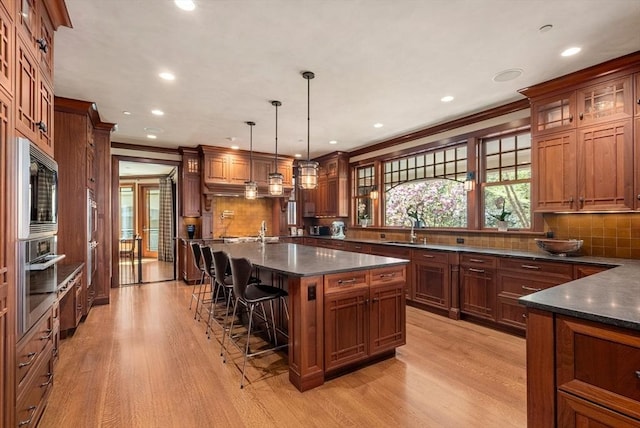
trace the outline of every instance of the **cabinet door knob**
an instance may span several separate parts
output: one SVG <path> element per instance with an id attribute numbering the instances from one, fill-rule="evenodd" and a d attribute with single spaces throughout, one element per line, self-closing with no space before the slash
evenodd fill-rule
<path id="1" fill-rule="evenodd" d="M 570 124 L 573 120 L 573 115 L 570 115 L 569 118 L 568 117 Z"/>
<path id="2" fill-rule="evenodd" d="M 43 132 L 46 133 L 48 128 L 47 127 L 46 123 L 42 122 L 44 121 L 40 121 L 36 124 L 38 128 L 38 129 Z"/>
<path id="3" fill-rule="evenodd" d="M 43 53 L 47 53 L 48 51 L 48 44 L 45 38 L 40 38 L 36 40 L 36 42 L 39 48 Z"/>
<path id="4" fill-rule="evenodd" d="M 579 119 L 582 120 L 584 119 L 584 114 L 582 113 L 579 114 Z"/>
<path id="5" fill-rule="evenodd" d="M 637 101 L 637 104 L 640 105 L 640 97 Z"/>
<path id="6" fill-rule="evenodd" d="M 640 379 L 640 370 L 639 370 L 635 372 L 636 376 Z"/>

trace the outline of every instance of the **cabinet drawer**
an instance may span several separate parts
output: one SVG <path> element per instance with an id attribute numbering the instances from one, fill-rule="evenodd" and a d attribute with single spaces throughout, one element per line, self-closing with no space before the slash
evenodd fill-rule
<path id="1" fill-rule="evenodd" d="M 396 266 L 370 270 L 370 281 L 371 286 L 381 285 L 386 284 L 393 283 L 406 282 L 406 268 L 403 264 L 403 266 Z"/>
<path id="2" fill-rule="evenodd" d="M 436 251 L 412 250 L 411 255 L 412 260 L 416 261 L 423 260 L 435 263 L 439 263 L 448 264 L 448 253 Z"/>
<path id="3" fill-rule="evenodd" d="M 20 388 L 30 370 L 35 366 L 40 356 L 48 345 L 53 343 L 53 322 L 51 312 L 48 312 L 48 315 L 45 315 L 20 342 L 17 348 L 16 355 L 16 378 L 18 383 L 18 387 Z"/>
<path id="4" fill-rule="evenodd" d="M 566 278 L 567 281 L 573 279 L 573 266 L 569 264 L 546 262 L 528 259 L 506 258 L 499 259 L 499 269 L 507 269 L 517 271 L 524 275 L 539 274 L 557 275 Z"/>
<path id="5" fill-rule="evenodd" d="M 558 317 L 556 326 L 557 380 L 558 389 L 575 395 L 640 420 L 640 376 L 638 372 L 640 367 L 640 332 L 604 326 L 598 324 L 566 317 Z"/>
<path id="6" fill-rule="evenodd" d="M 48 357 L 40 359 L 33 371 L 33 376 L 28 376 L 28 382 L 17 391 L 16 421 L 18 426 L 23 427 L 35 427 L 45 406 L 49 394 L 53 385 L 53 362 L 51 356 L 52 345 L 46 348 Z"/>
<path id="7" fill-rule="evenodd" d="M 505 294 L 511 297 L 516 298 L 549 288 L 564 282 L 563 280 L 551 278 L 537 278 L 530 276 L 525 276 L 514 273 L 504 273 L 499 270 L 498 291 L 499 294 Z"/>
<path id="8" fill-rule="evenodd" d="M 369 285 L 370 274 L 368 270 L 362 270 L 353 272 L 325 275 L 324 280 L 324 286 L 325 294 L 335 292 L 346 291 L 364 287 L 368 289 Z"/>
<path id="9" fill-rule="evenodd" d="M 350 243 L 346 249 L 349 251 L 361 253 L 371 253 L 371 245 L 358 243 Z"/>
<path id="10" fill-rule="evenodd" d="M 462 254 L 460 257 L 460 264 L 467 267 L 475 267 L 496 268 L 496 259 L 491 256 L 480 255 L 474 254 Z"/>
<path id="11" fill-rule="evenodd" d="M 411 249 L 404 247 L 389 245 L 373 245 L 372 248 L 372 254 L 382 256 L 400 258 L 409 259 L 411 255 Z"/>

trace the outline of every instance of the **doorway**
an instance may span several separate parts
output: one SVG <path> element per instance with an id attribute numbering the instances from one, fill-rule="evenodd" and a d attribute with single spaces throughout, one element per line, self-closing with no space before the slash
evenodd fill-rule
<path id="1" fill-rule="evenodd" d="M 176 222 L 176 197 L 177 163 L 170 161 L 158 161 L 150 162 L 143 159 L 114 156 L 112 167 L 114 171 L 114 189 L 117 189 L 117 196 L 113 198 L 114 203 L 113 212 L 114 222 L 117 226 L 114 230 L 114 248 L 119 249 L 113 264 L 114 276 L 118 281 L 111 286 L 123 286 L 171 280 L 176 278 L 175 226 Z"/>

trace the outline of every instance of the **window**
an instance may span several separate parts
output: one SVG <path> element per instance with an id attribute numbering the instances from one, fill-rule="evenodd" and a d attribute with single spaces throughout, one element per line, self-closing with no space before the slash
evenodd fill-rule
<path id="1" fill-rule="evenodd" d="M 287 208 L 287 226 L 297 226 L 297 220 L 296 209 L 297 205 L 296 200 L 296 194 L 297 194 L 296 190 L 295 179 L 293 179 L 293 187 L 288 201 Z"/>
<path id="2" fill-rule="evenodd" d="M 375 167 L 371 165 L 356 168 L 356 173 L 355 188 L 353 193 L 355 196 L 355 210 L 357 217 L 357 224 L 364 226 L 373 224 L 374 216 L 374 203 L 370 196 L 372 191 L 377 189 L 375 186 Z"/>
<path id="3" fill-rule="evenodd" d="M 134 190 L 132 186 L 120 186 L 120 238 L 122 239 L 133 238 L 135 229 L 135 217 L 134 194 Z"/>
<path id="4" fill-rule="evenodd" d="M 391 160 L 384 163 L 385 226 L 409 226 L 413 224 L 419 227 L 467 227 L 467 194 L 464 189 L 467 169 L 467 144 L 463 142 L 447 147 L 399 159 Z"/>
<path id="5" fill-rule="evenodd" d="M 484 139 L 481 144 L 483 166 L 484 170 L 484 182 L 482 192 L 482 200 L 484 208 L 484 227 L 488 228 L 497 227 L 497 221 L 503 219 L 507 221 L 509 228 L 524 229 L 531 229 L 531 137 L 528 131 L 527 132 L 492 138 Z"/>

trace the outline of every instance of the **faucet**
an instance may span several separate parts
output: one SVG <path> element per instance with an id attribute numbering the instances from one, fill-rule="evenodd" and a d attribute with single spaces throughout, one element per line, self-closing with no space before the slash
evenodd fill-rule
<path id="1" fill-rule="evenodd" d="M 261 242 L 263 243 L 265 242 L 266 230 L 267 232 L 266 222 L 264 219 L 261 223 L 261 227 L 259 233 L 259 237 Z"/>
<path id="2" fill-rule="evenodd" d="M 412 221 L 411 223 L 410 242 L 411 243 L 415 243 L 417 239 L 417 235 L 414 230 L 416 221 Z"/>

